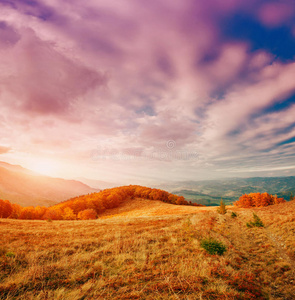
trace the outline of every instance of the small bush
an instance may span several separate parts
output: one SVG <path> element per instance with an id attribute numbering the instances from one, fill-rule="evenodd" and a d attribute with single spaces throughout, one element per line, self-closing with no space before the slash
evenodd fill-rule
<path id="1" fill-rule="evenodd" d="M 226 214 L 227 210 L 225 205 L 222 199 L 221 198 L 220 205 L 217 210 L 218 213 L 221 214 Z"/>
<path id="2" fill-rule="evenodd" d="M 52 222 L 52 219 L 49 218 L 45 221 L 49 222 Z"/>
<path id="3" fill-rule="evenodd" d="M 14 258 L 15 256 L 16 255 L 12 252 L 8 252 L 4 255 L 6 255 L 6 257 Z"/>
<path id="4" fill-rule="evenodd" d="M 201 241 L 200 246 L 207 251 L 207 253 L 211 254 L 212 255 L 221 255 L 227 250 L 226 246 L 222 243 L 216 240 L 209 238 L 210 239 L 205 239 Z"/>
<path id="5" fill-rule="evenodd" d="M 253 222 L 249 222 L 247 223 L 247 227 L 251 228 L 254 227 L 264 227 L 264 225 L 261 219 L 254 213 L 253 214 L 254 221 Z"/>
<path id="6" fill-rule="evenodd" d="M 237 213 L 233 212 L 231 214 L 231 218 L 236 218 L 238 216 Z"/>

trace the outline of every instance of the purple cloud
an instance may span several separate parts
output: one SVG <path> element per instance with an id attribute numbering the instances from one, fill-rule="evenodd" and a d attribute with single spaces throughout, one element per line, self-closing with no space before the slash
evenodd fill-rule
<path id="1" fill-rule="evenodd" d="M 10 60 L 9 68 L 13 69 L 13 73 L 8 77 L 2 77 L 2 82 L 4 81 L 5 86 L 11 95 L 10 105 L 17 109 L 25 111 L 29 114 L 31 113 L 44 114 L 60 114 L 64 113 L 70 109 L 71 104 L 77 101 L 77 97 L 82 96 L 89 90 L 104 85 L 106 82 L 105 77 L 101 74 L 67 58 L 65 54 L 61 55 L 48 43 L 37 38 L 32 30 L 27 30 L 22 33 L 22 37 L 12 49 L 6 60 Z"/>
<path id="2" fill-rule="evenodd" d="M 11 145 L 22 158 L 22 153 L 42 153 L 59 156 L 61 160 L 70 157 L 76 162 L 78 157 L 82 164 L 93 149 L 103 146 L 113 149 L 154 149 L 164 146 L 169 139 L 175 141 L 178 149 L 197 150 L 201 159 L 193 162 L 143 162 L 142 173 L 149 172 L 155 176 L 157 167 L 161 168 L 160 177 L 171 176 L 170 168 L 175 168 L 179 175 L 188 174 L 193 177 L 198 175 L 196 170 L 202 170 L 209 178 L 213 169 L 230 162 L 233 154 L 235 167 L 246 160 L 292 136 L 293 130 L 279 136 L 275 133 L 290 125 L 293 109 L 290 105 L 284 112 L 278 111 L 276 115 L 266 112 L 267 108 L 283 101 L 295 92 L 294 75 L 294 59 L 282 60 L 271 51 L 272 43 L 263 36 L 258 38 L 266 40 L 268 48 L 262 42 L 259 47 L 247 35 L 239 37 L 229 36 L 222 30 L 224 22 L 241 15 L 267 33 L 278 34 L 274 29 L 283 27 L 286 32 L 294 30 L 294 10 L 288 2 L 275 2 L 252 0 L 168 1 L 154 0 L 144 4 L 137 0 L 107 1 L 103 0 L 83 2 L 79 1 L 43 0 L 38 2 L 30 1 L 13 1 L 0 3 L 0 100 L 2 111 L 1 143 Z M 136 164 L 129 162 L 120 162 L 118 169 L 130 174 L 136 174 Z M 115 167 L 105 162 L 100 162 L 104 170 Z"/>
<path id="3" fill-rule="evenodd" d="M 294 16 L 295 8 L 294 3 L 288 2 L 272 2 L 266 3 L 262 5 L 259 11 L 258 16 L 261 22 L 267 26 L 273 27 L 283 25 L 281 24 L 288 23 Z"/>

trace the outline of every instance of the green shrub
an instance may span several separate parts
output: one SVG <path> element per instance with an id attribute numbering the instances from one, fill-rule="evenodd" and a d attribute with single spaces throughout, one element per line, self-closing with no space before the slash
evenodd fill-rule
<path id="1" fill-rule="evenodd" d="M 264 227 L 264 225 L 261 219 L 254 213 L 253 212 L 253 217 L 254 221 L 253 222 L 249 222 L 245 225 L 248 225 L 246 226 L 250 228 L 255 227 Z"/>
<path id="2" fill-rule="evenodd" d="M 231 214 L 231 218 L 236 218 L 238 216 L 237 213 L 233 212 Z"/>
<path id="3" fill-rule="evenodd" d="M 14 258 L 15 256 L 16 255 L 12 252 L 8 252 L 4 255 L 6 255 L 6 257 Z"/>
<path id="4" fill-rule="evenodd" d="M 219 254 L 217 255 L 222 255 L 227 249 L 225 245 L 223 243 L 211 238 L 207 239 L 203 239 L 200 244 L 201 247 L 206 250 L 208 254 L 214 255 Z"/>

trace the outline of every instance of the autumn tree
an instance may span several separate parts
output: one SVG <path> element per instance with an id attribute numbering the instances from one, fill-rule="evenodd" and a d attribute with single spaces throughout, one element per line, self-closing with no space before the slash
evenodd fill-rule
<path id="1" fill-rule="evenodd" d="M 188 203 L 183 196 L 178 196 L 175 204 L 178 205 L 187 205 Z"/>
<path id="2" fill-rule="evenodd" d="M 273 201 L 272 196 L 267 193 L 262 193 L 260 196 L 260 198 L 257 204 L 256 203 L 256 207 L 262 207 L 274 204 Z"/>
<path id="3" fill-rule="evenodd" d="M 141 196 L 142 198 L 146 199 L 150 199 L 151 188 L 150 190 L 150 188 L 146 188 L 146 189 L 142 191 Z"/>
<path id="4" fill-rule="evenodd" d="M 278 204 L 286 202 L 287 201 L 283 198 L 278 198 L 276 194 L 275 196 L 271 196 L 272 198 L 272 204 Z"/>
<path id="5" fill-rule="evenodd" d="M 21 212 L 18 218 L 20 219 L 31 220 L 36 219 L 35 210 L 33 206 L 29 206 L 31 207 L 25 207 L 21 209 Z"/>
<path id="6" fill-rule="evenodd" d="M 12 207 L 11 203 L 7 200 L 1 200 L 0 198 L 0 218 L 7 218 L 11 215 L 13 210 Z"/>
<path id="7" fill-rule="evenodd" d="M 79 198 L 73 201 L 73 203 L 68 207 L 71 208 L 74 213 L 76 214 L 81 211 L 87 209 L 87 202 L 85 201 L 85 197 L 80 197 L 82 198 Z"/>
<path id="8" fill-rule="evenodd" d="M 97 214 L 101 213 L 105 211 L 105 208 L 103 204 L 102 199 L 99 198 L 97 199 L 92 200 L 93 209 L 95 210 Z M 89 208 L 92 208 L 92 206 L 89 206 Z"/>
<path id="9" fill-rule="evenodd" d="M 95 219 L 97 218 L 97 214 L 95 210 L 93 209 L 88 209 L 84 210 L 78 213 L 78 219 L 83 220 Z"/>
<path id="10" fill-rule="evenodd" d="M 156 189 L 152 189 L 152 191 L 150 193 L 150 199 L 153 200 L 159 200 L 160 196 L 159 191 Z"/>
<path id="11" fill-rule="evenodd" d="M 36 208 L 35 206 L 35 211 L 34 213 L 35 219 L 41 220 L 46 212 L 48 208 L 46 207 L 37 206 Z"/>
<path id="12" fill-rule="evenodd" d="M 176 203 L 178 196 L 171 194 L 170 194 L 168 198 L 168 202 L 172 204 L 176 204 Z"/>
<path id="13" fill-rule="evenodd" d="M 53 207 L 55 206 L 51 207 L 50 207 L 43 216 L 43 219 L 60 220 L 64 219 L 63 218 L 63 211 L 58 207 Z"/>
<path id="14" fill-rule="evenodd" d="M 252 198 L 248 195 L 244 194 L 246 195 L 241 196 L 238 201 L 234 202 L 234 205 L 240 207 L 246 208 L 254 206 L 253 203 Z"/>
<path id="15" fill-rule="evenodd" d="M 12 204 L 11 207 L 12 205 L 12 212 L 10 216 L 8 217 L 14 219 L 18 219 L 21 213 L 22 207 L 20 205 L 16 204 Z"/>
<path id="16" fill-rule="evenodd" d="M 69 208 L 71 207 L 66 207 L 63 212 L 62 215 L 63 219 L 66 220 L 74 220 L 76 219 L 76 215 L 73 210 L 74 209 Z"/>

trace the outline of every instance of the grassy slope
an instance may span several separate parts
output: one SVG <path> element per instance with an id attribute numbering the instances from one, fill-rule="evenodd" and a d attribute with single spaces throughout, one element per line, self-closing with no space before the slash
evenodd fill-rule
<path id="1" fill-rule="evenodd" d="M 245 209 L 229 208 L 238 212 L 238 218 L 232 219 L 229 212 L 225 216 L 217 214 L 215 208 L 206 208 L 175 206 L 156 201 L 134 200 L 123 207 L 114 209 L 113 214 L 107 213 L 98 220 L 90 221 L 40 221 L 0 220 L 0 299 L 193 299 L 294 299 L 295 221 L 295 201 L 266 208 Z M 216 238 L 228 246 L 228 251 L 222 256 L 210 256 L 198 245 L 201 239 L 209 236 Z M 252 212 L 256 212 L 265 224 L 266 228 L 247 228 L 245 223 L 252 219 Z M 10 251 L 14 253 L 9 256 L 5 255 Z"/>

